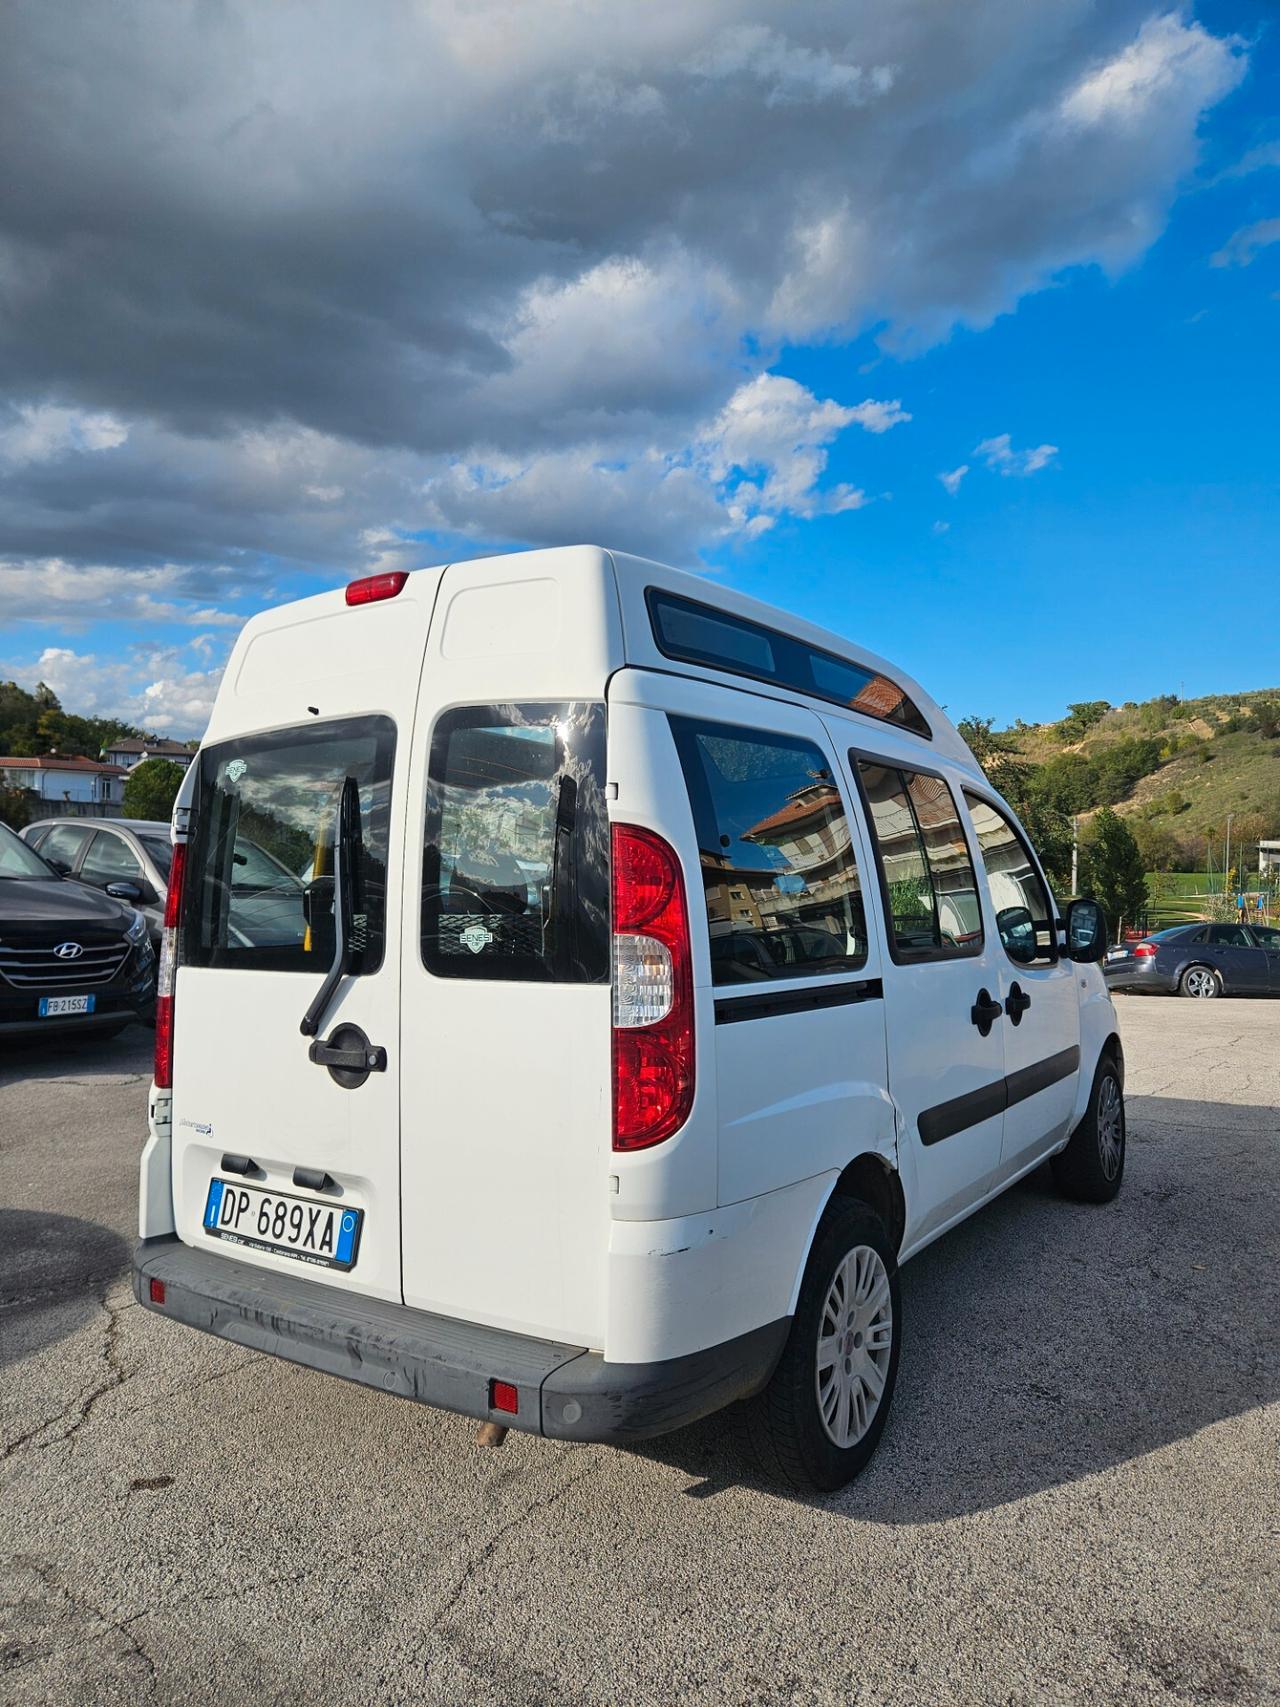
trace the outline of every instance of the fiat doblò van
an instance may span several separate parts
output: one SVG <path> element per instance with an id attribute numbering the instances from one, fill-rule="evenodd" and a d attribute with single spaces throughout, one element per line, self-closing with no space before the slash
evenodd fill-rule
<path id="1" fill-rule="evenodd" d="M 187 1324 L 383 1390 L 557 1439 L 628 1442 L 676 1428 L 734 1402 L 772 1473 L 801 1486 L 838 1487 L 867 1461 L 884 1427 L 895 1383 L 902 1317 L 898 1266 L 1046 1158 L 1069 1196 L 1103 1202 L 1119 1189 L 1125 1149 L 1122 1048 L 1101 971 L 1106 929 L 1092 901 L 1058 911 L 1027 837 L 936 703 L 901 671 L 819 628 L 682 572 L 584 546 L 374 576 L 251 619 L 238 641 L 176 809 L 135 1282 L 141 1303 Z"/>

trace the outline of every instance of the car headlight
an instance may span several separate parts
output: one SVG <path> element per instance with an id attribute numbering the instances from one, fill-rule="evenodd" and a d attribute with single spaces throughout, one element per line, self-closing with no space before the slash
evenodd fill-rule
<path id="1" fill-rule="evenodd" d="M 133 910 L 133 919 L 126 932 L 126 940 L 135 945 L 147 937 L 147 922 L 144 915 L 137 910 Z"/>

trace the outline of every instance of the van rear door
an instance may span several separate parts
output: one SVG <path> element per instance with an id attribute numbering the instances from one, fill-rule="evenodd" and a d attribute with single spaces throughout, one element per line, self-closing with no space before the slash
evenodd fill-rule
<path id="1" fill-rule="evenodd" d="M 387 604 L 348 609 L 339 593 L 269 613 L 250 624 L 229 664 L 193 787 L 174 998 L 172 1133 L 176 1231 L 185 1242 L 259 1266 L 394 1301 L 401 1298 L 399 1171 L 399 999 L 404 789 L 395 782 L 406 765 L 435 576 Z M 335 962 L 335 833 L 348 780 L 351 897 L 350 959 L 312 1038 L 301 1024 Z"/>

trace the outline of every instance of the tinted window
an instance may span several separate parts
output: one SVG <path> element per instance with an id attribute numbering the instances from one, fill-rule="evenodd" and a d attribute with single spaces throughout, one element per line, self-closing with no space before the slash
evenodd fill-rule
<path id="1" fill-rule="evenodd" d="M 927 721 L 907 694 L 887 677 L 765 626 L 650 587 L 646 595 L 656 644 L 664 655 L 775 683 L 897 725 L 929 739 L 931 734 Z"/>
<path id="2" fill-rule="evenodd" d="M 422 954 L 428 969 L 441 976 L 600 983 L 609 979 L 609 829 L 604 795 L 605 722 L 603 705 L 580 703 L 466 707 L 441 716 L 433 733 L 425 830 L 422 911 Z"/>
<path id="3" fill-rule="evenodd" d="M 376 971 L 383 954 L 389 805 L 395 732 L 389 718 L 374 717 L 301 727 L 212 746 L 200 754 L 191 865 L 186 885 L 183 958 L 188 964 L 326 973 L 334 957 L 333 881 L 335 828 L 343 784 L 349 775 L 357 781 L 360 805 L 359 846 L 354 850 L 353 895 L 355 973 Z"/>
<path id="4" fill-rule="evenodd" d="M 937 776 L 892 768 L 873 761 L 859 760 L 856 753 L 850 755 L 861 776 L 883 879 L 891 930 L 891 945 L 899 958 L 941 956 L 974 952 L 982 944 L 983 934 L 975 878 L 955 801 L 945 781 Z"/>
<path id="5" fill-rule="evenodd" d="M 70 871 L 74 866 L 91 833 L 89 828 L 72 824 L 55 825 L 42 843 L 40 851 L 43 857 L 63 873 Z"/>
<path id="6" fill-rule="evenodd" d="M 1247 932 L 1243 927 L 1236 925 L 1215 925 L 1210 928 L 1209 938 L 1210 943 L 1217 946 L 1253 947 Z"/>
<path id="7" fill-rule="evenodd" d="M 1273 949 L 1280 948 L 1280 928 L 1256 926 L 1251 927 L 1255 938 L 1260 945 Z"/>
<path id="8" fill-rule="evenodd" d="M 862 966 L 867 958 L 866 926 L 860 883 L 844 805 L 823 753 L 810 743 L 750 730 L 672 717 L 671 723 L 692 803 L 708 917 L 713 978 L 720 984 L 843 972 Z"/>
<path id="9" fill-rule="evenodd" d="M 1056 938 L 1048 892 L 1024 842 L 1006 815 L 989 802 L 970 794 L 965 794 L 987 878 L 1000 939 L 1010 958 L 1021 964 L 1057 961 Z"/>
<path id="10" fill-rule="evenodd" d="M 114 881 L 140 881 L 143 875 L 140 863 L 133 851 L 120 837 L 110 832 L 99 831 L 94 837 L 79 874 L 83 880 L 101 886 Z"/>

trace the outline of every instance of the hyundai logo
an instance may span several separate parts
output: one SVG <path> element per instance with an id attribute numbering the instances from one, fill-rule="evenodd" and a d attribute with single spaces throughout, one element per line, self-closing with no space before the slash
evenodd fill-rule
<path id="1" fill-rule="evenodd" d="M 53 954 L 61 960 L 74 960 L 79 958 L 83 952 L 82 945 L 77 942 L 67 941 L 56 946 L 53 950 Z"/>

